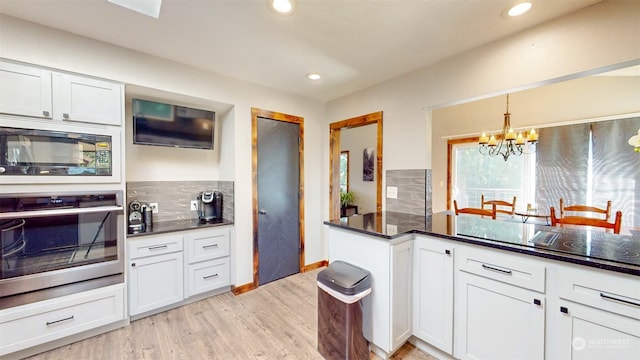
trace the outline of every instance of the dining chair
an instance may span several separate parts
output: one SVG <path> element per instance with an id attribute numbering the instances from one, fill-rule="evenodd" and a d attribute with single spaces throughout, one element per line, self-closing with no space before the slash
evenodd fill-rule
<path id="1" fill-rule="evenodd" d="M 473 208 L 469 207 L 463 208 L 459 208 L 456 200 L 454 200 L 454 206 L 455 214 L 458 215 L 461 213 L 472 214 L 484 216 L 489 216 L 493 219 L 496 219 L 496 205 L 494 204 L 492 205 L 492 209 L 490 210 L 482 208 Z"/>
<path id="2" fill-rule="evenodd" d="M 605 216 L 603 218 L 606 222 L 610 220 L 612 201 L 608 200 L 606 208 L 599 208 L 594 206 L 578 205 L 574 205 L 566 206 L 562 197 L 559 201 L 560 207 L 560 218 L 573 217 L 573 216 L 584 217 L 584 215 L 572 215 L 575 213 L 581 213 L 586 215 L 585 213 L 603 214 Z M 567 216 L 566 212 L 570 212 L 573 213 Z"/>
<path id="3" fill-rule="evenodd" d="M 601 227 L 607 229 L 612 229 L 614 234 L 619 234 L 621 229 L 622 215 L 621 211 L 616 212 L 614 221 L 613 223 L 609 222 L 611 207 L 611 201 L 607 201 L 607 208 L 601 208 L 583 205 L 578 205 L 564 206 L 564 201 L 560 198 L 560 217 L 556 217 L 556 211 L 554 207 L 550 207 L 551 226 L 564 225 L 579 225 L 597 227 Z M 567 215 L 566 212 L 578 212 L 586 215 L 584 216 L 576 215 Z M 589 213 L 594 213 L 598 215 L 604 215 L 599 217 L 587 216 Z"/>
<path id="4" fill-rule="evenodd" d="M 484 194 L 481 194 L 481 200 L 482 208 L 485 209 L 486 205 L 496 205 L 496 213 L 501 213 L 509 215 L 514 215 L 515 211 L 517 197 L 515 196 L 513 197 L 513 201 L 510 203 L 506 201 L 502 200 L 485 200 Z"/>

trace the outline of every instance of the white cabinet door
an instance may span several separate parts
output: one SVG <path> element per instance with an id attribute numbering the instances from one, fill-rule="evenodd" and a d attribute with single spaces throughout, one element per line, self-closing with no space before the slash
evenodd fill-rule
<path id="1" fill-rule="evenodd" d="M 183 280 L 183 252 L 177 252 L 162 255 L 152 256 L 130 260 L 129 283 L 130 315 L 134 315 L 150 311 L 168 305 L 182 301 L 184 285 Z"/>
<path id="2" fill-rule="evenodd" d="M 0 113 L 45 118 L 52 118 L 52 84 L 50 71 L 24 65 L 16 64 L 8 62 L 0 62 Z"/>
<path id="3" fill-rule="evenodd" d="M 486 278 L 458 271 L 458 283 L 456 294 L 456 357 L 463 359 L 509 360 L 514 359 L 544 359 L 545 322 L 545 300 L 543 295 L 535 292 Z"/>
<path id="4" fill-rule="evenodd" d="M 413 242 L 408 241 L 406 242 L 392 246 L 392 257 L 391 270 L 392 278 L 390 304 L 392 313 L 391 322 L 391 341 L 392 349 L 395 349 L 402 345 L 412 335 L 412 267 L 413 253 L 412 255 Z"/>
<path id="5" fill-rule="evenodd" d="M 122 110 L 122 85 L 117 83 L 91 78 L 69 74 L 58 73 L 54 73 L 53 78 L 53 88 L 54 118 L 71 121 L 85 122 L 118 126 L 122 124 L 122 119 L 123 115 Z"/>
<path id="6" fill-rule="evenodd" d="M 568 302 L 561 302 L 559 309 L 554 309 L 559 320 L 560 332 L 559 342 L 561 346 L 558 358 L 575 360 L 592 359 L 640 359 L 640 322 L 634 319 L 587 306 Z"/>
<path id="7" fill-rule="evenodd" d="M 451 355 L 453 354 L 453 292 L 454 276 L 453 247 L 451 242 L 447 242 L 427 237 L 417 236 L 414 242 L 414 275 L 413 330 L 415 336 L 437 348 Z"/>

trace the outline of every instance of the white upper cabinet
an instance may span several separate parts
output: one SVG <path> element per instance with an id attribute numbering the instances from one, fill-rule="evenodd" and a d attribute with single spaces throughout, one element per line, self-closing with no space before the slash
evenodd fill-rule
<path id="1" fill-rule="evenodd" d="M 120 126 L 123 118 L 123 84 L 80 75 L 51 71 L 34 66 L 5 61 L 0 61 L 0 113 L 37 118 Z"/>
<path id="2" fill-rule="evenodd" d="M 74 75 L 59 73 L 53 73 L 53 92 L 54 118 L 66 121 L 75 121 L 119 126 L 122 122 L 122 85 L 117 83 Z"/>
<path id="3" fill-rule="evenodd" d="M 43 118 L 52 118 L 52 85 L 51 72 L 47 70 L 13 63 L 0 61 L 0 112 L 13 115 L 20 115 Z"/>

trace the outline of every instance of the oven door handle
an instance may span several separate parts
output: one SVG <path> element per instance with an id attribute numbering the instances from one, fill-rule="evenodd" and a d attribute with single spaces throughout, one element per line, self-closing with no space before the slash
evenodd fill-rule
<path id="1" fill-rule="evenodd" d="M 53 216 L 74 215 L 116 211 L 121 213 L 125 209 L 121 206 L 97 206 L 99 207 L 76 208 L 56 209 L 44 210 L 24 211 L 14 212 L 0 213 L 0 220 L 5 219 L 27 218 L 38 217 Z"/>

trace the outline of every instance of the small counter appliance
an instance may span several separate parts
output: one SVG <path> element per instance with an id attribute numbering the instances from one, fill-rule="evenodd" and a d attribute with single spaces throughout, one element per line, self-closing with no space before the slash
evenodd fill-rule
<path id="1" fill-rule="evenodd" d="M 221 220 L 223 219 L 222 210 L 223 196 L 221 192 L 212 190 L 207 190 L 200 193 L 197 198 L 198 210 L 198 217 L 201 222 L 211 222 Z"/>

